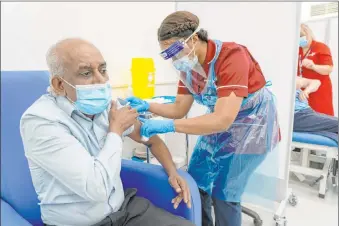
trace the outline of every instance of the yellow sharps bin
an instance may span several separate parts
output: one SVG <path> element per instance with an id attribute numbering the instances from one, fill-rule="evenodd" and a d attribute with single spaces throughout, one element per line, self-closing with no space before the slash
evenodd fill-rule
<path id="1" fill-rule="evenodd" d="M 132 58 L 131 72 L 132 78 L 132 87 L 134 96 L 138 97 L 142 99 L 148 99 L 153 97 L 154 95 L 155 83 L 155 71 L 154 62 L 152 58 Z"/>

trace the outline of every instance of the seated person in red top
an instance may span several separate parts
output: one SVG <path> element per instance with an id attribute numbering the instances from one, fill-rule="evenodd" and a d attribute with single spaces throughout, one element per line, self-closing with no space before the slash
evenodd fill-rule
<path id="1" fill-rule="evenodd" d="M 298 71 L 298 75 L 308 79 L 313 79 L 318 80 L 322 83 L 319 88 L 316 92 L 311 93 L 309 97 L 309 104 L 313 110 L 317 111 L 316 112 L 334 116 L 333 102 L 332 83 L 329 75 L 333 69 L 333 63 L 331 53 L 329 47 L 325 44 L 321 42 L 315 40 L 314 36 L 310 28 L 306 25 L 302 23 L 300 33 L 300 41 Z"/>
<path id="2" fill-rule="evenodd" d="M 129 104 L 140 112 L 149 111 L 169 119 L 165 120 L 145 120 L 141 128 L 141 135 L 146 139 L 158 133 L 176 132 L 189 134 L 200 135 L 190 162 L 188 171 L 196 181 L 201 191 L 203 222 L 204 226 L 213 225 L 211 213 L 212 198 L 214 207 L 217 226 L 241 226 L 241 198 L 250 176 L 257 167 L 265 158 L 267 153 L 273 149 L 279 141 L 279 128 L 277 120 L 277 111 L 273 99 L 273 95 L 265 86 L 266 81 L 258 63 L 244 46 L 231 42 L 223 42 L 209 39 L 206 31 L 199 28 L 199 18 L 188 11 L 178 11 L 167 16 L 162 23 L 158 31 L 158 39 L 161 50 L 161 56 L 166 60 L 170 59 L 179 76 L 178 94 L 175 103 L 169 104 L 148 103 L 135 97 L 128 98 Z M 193 101 L 207 107 L 208 111 L 205 115 L 182 120 L 191 108 Z"/>

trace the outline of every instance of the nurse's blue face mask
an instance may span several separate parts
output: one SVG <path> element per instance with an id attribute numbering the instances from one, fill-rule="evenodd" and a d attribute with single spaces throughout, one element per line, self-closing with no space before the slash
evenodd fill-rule
<path id="1" fill-rule="evenodd" d="M 112 98 L 111 93 L 111 87 L 109 83 L 110 82 L 103 83 L 105 84 L 82 85 L 78 85 L 74 86 L 62 78 L 61 78 L 63 81 L 76 90 L 77 101 L 73 102 L 67 97 L 74 105 L 76 108 L 78 110 L 84 114 L 89 115 L 94 115 L 102 113 L 108 106 L 111 102 Z"/>
<path id="2" fill-rule="evenodd" d="M 300 36 L 299 42 L 299 46 L 303 48 L 307 46 L 308 44 L 308 42 L 306 36 L 302 36 L 301 38 Z"/>
<path id="3" fill-rule="evenodd" d="M 194 46 L 190 53 L 187 55 L 181 58 L 174 61 L 173 60 L 173 65 L 178 71 L 187 72 L 185 73 L 192 71 L 192 70 L 198 62 L 198 58 L 194 51 L 195 47 L 196 46 Z M 193 59 L 190 59 L 189 57 L 192 53 L 194 54 Z"/>

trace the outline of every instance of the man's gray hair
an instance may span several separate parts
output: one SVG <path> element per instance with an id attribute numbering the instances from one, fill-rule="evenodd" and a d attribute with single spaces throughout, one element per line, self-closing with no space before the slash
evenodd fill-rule
<path id="1" fill-rule="evenodd" d="M 65 69 L 63 63 L 62 57 L 59 55 L 57 50 L 59 42 L 50 47 L 47 52 L 46 55 L 46 62 L 49 70 L 50 76 L 50 81 L 51 83 L 51 79 L 55 76 L 60 76 L 64 75 L 65 71 Z M 47 87 L 47 92 L 56 95 L 51 84 L 50 84 L 48 88 Z"/>
<path id="2" fill-rule="evenodd" d="M 62 76 L 65 72 L 65 70 L 62 59 L 59 54 L 58 56 L 57 47 L 58 43 L 50 47 L 46 54 L 46 58 L 47 66 L 48 66 L 51 77 L 54 76 Z"/>
<path id="3" fill-rule="evenodd" d="M 67 74 L 67 69 L 65 66 L 65 61 L 66 61 L 65 57 L 65 52 L 64 47 L 65 49 L 65 44 L 72 44 L 83 43 L 92 44 L 80 38 L 68 38 L 57 42 L 57 43 L 51 46 L 48 50 L 46 54 L 46 61 L 49 71 L 51 81 L 54 76 L 63 76 L 66 72 Z M 53 88 L 52 90 L 51 84 L 49 88 L 48 86 L 48 91 L 52 93 L 53 93 Z"/>

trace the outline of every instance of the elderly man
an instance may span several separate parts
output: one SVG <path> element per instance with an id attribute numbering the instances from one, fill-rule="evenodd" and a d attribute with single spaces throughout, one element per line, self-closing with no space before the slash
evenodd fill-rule
<path id="1" fill-rule="evenodd" d="M 136 111 L 128 107 L 118 109 L 116 104 L 111 101 L 111 90 L 105 62 L 99 50 L 89 42 L 79 39 L 65 39 L 51 47 L 47 54 L 47 62 L 51 76 L 50 93 L 44 95 L 35 102 L 22 116 L 20 128 L 26 156 L 28 160 L 34 186 L 40 201 L 43 222 L 47 225 L 78 226 L 92 225 L 101 226 L 145 226 L 149 225 L 160 226 L 189 226 L 191 223 L 154 206 L 147 200 L 136 196 L 136 189 L 129 189 L 124 192 L 120 176 L 122 149 L 122 138 L 125 131 L 134 125 L 134 130 L 128 136 L 139 143 L 141 139 L 139 134 L 140 126 Z M 172 201 L 175 209 L 183 199 L 190 208 L 190 194 L 186 183 L 178 174 L 168 149 L 158 136 L 146 142 L 153 154 L 163 166 L 169 175 L 169 181 L 172 186 L 179 194 Z"/>

